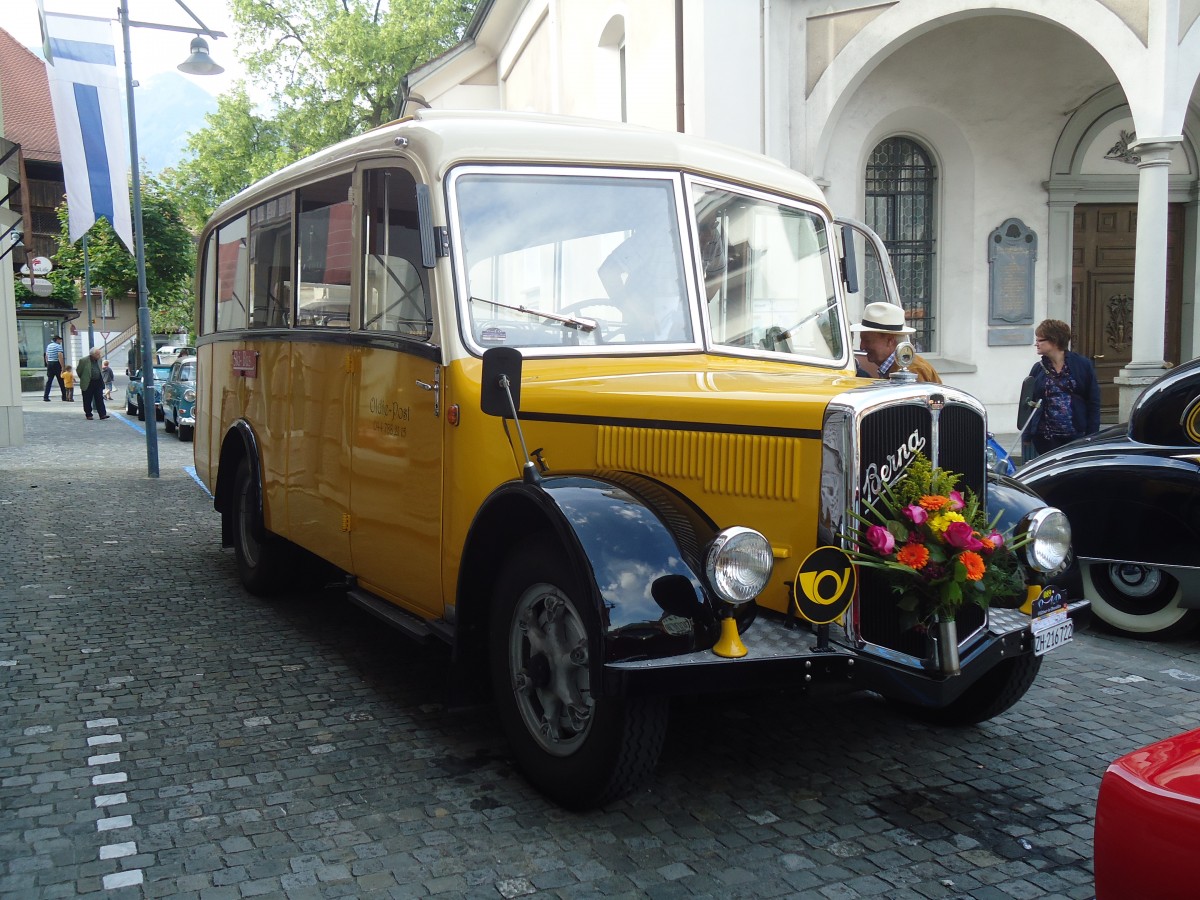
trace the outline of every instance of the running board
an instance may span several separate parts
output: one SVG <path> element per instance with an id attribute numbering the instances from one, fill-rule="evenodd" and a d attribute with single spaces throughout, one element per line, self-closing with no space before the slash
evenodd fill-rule
<path id="1" fill-rule="evenodd" d="M 411 639 L 421 643 L 428 643 L 435 637 L 448 644 L 453 642 L 453 628 L 443 620 L 429 622 L 375 595 L 358 588 L 346 589 L 347 598 L 360 607 L 403 633 Z"/>

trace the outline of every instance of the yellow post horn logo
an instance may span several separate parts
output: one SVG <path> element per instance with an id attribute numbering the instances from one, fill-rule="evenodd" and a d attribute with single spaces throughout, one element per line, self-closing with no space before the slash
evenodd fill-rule
<path id="1" fill-rule="evenodd" d="M 841 549 L 830 546 L 815 548 L 800 565 L 793 583 L 793 601 L 800 616 L 814 624 L 828 624 L 840 618 L 849 606 L 856 590 L 856 571 L 850 557 Z"/>

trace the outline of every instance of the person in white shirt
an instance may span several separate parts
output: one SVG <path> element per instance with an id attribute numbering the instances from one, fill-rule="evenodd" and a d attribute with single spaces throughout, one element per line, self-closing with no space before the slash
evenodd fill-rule
<path id="1" fill-rule="evenodd" d="M 65 362 L 64 351 L 60 335 L 55 334 L 45 348 L 46 380 L 43 400 L 50 402 L 50 392 L 53 381 L 57 379 L 63 401 L 68 401 L 68 394 L 62 376 L 63 366 Z"/>

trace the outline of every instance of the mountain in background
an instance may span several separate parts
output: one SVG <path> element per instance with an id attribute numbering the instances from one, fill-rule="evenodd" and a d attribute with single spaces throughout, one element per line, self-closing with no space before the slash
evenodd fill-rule
<path id="1" fill-rule="evenodd" d="M 217 111 L 217 99 L 209 92 L 178 72 L 162 72 L 143 79 L 135 90 L 136 113 L 138 121 L 138 149 L 144 170 L 155 173 L 177 164 L 185 154 L 189 134 L 204 127 L 206 114 Z M 40 59 L 44 58 L 41 46 L 26 48 Z M 127 117 L 122 103 L 122 128 Z M 122 99 L 124 96 L 124 83 L 122 82 Z M 128 145 L 123 150 L 128 155 Z"/>
<path id="2" fill-rule="evenodd" d="M 176 72 L 163 72 L 142 80 L 140 86 L 135 88 L 135 100 L 138 125 L 138 150 L 145 170 L 156 173 L 177 164 L 185 154 L 189 134 L 204 127 L 206 114 L 217 111 L 217 101 L 211 94 L 188 78 Z"/>

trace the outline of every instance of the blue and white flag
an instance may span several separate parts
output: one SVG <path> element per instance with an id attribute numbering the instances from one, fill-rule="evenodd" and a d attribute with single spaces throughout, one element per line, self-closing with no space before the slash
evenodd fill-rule
<path id="1" fill-rule="evenodd" d="M 129 250 L 134 248 L 129 201 L 130 168 L 122 109 L 123 100 L 110 19 L 47 13 L 38 2 L 47 72 L 63 165 L 69 211 L 69 232 L 72 243 L 82 237 L 100 217 L 106 218 Z"/>

